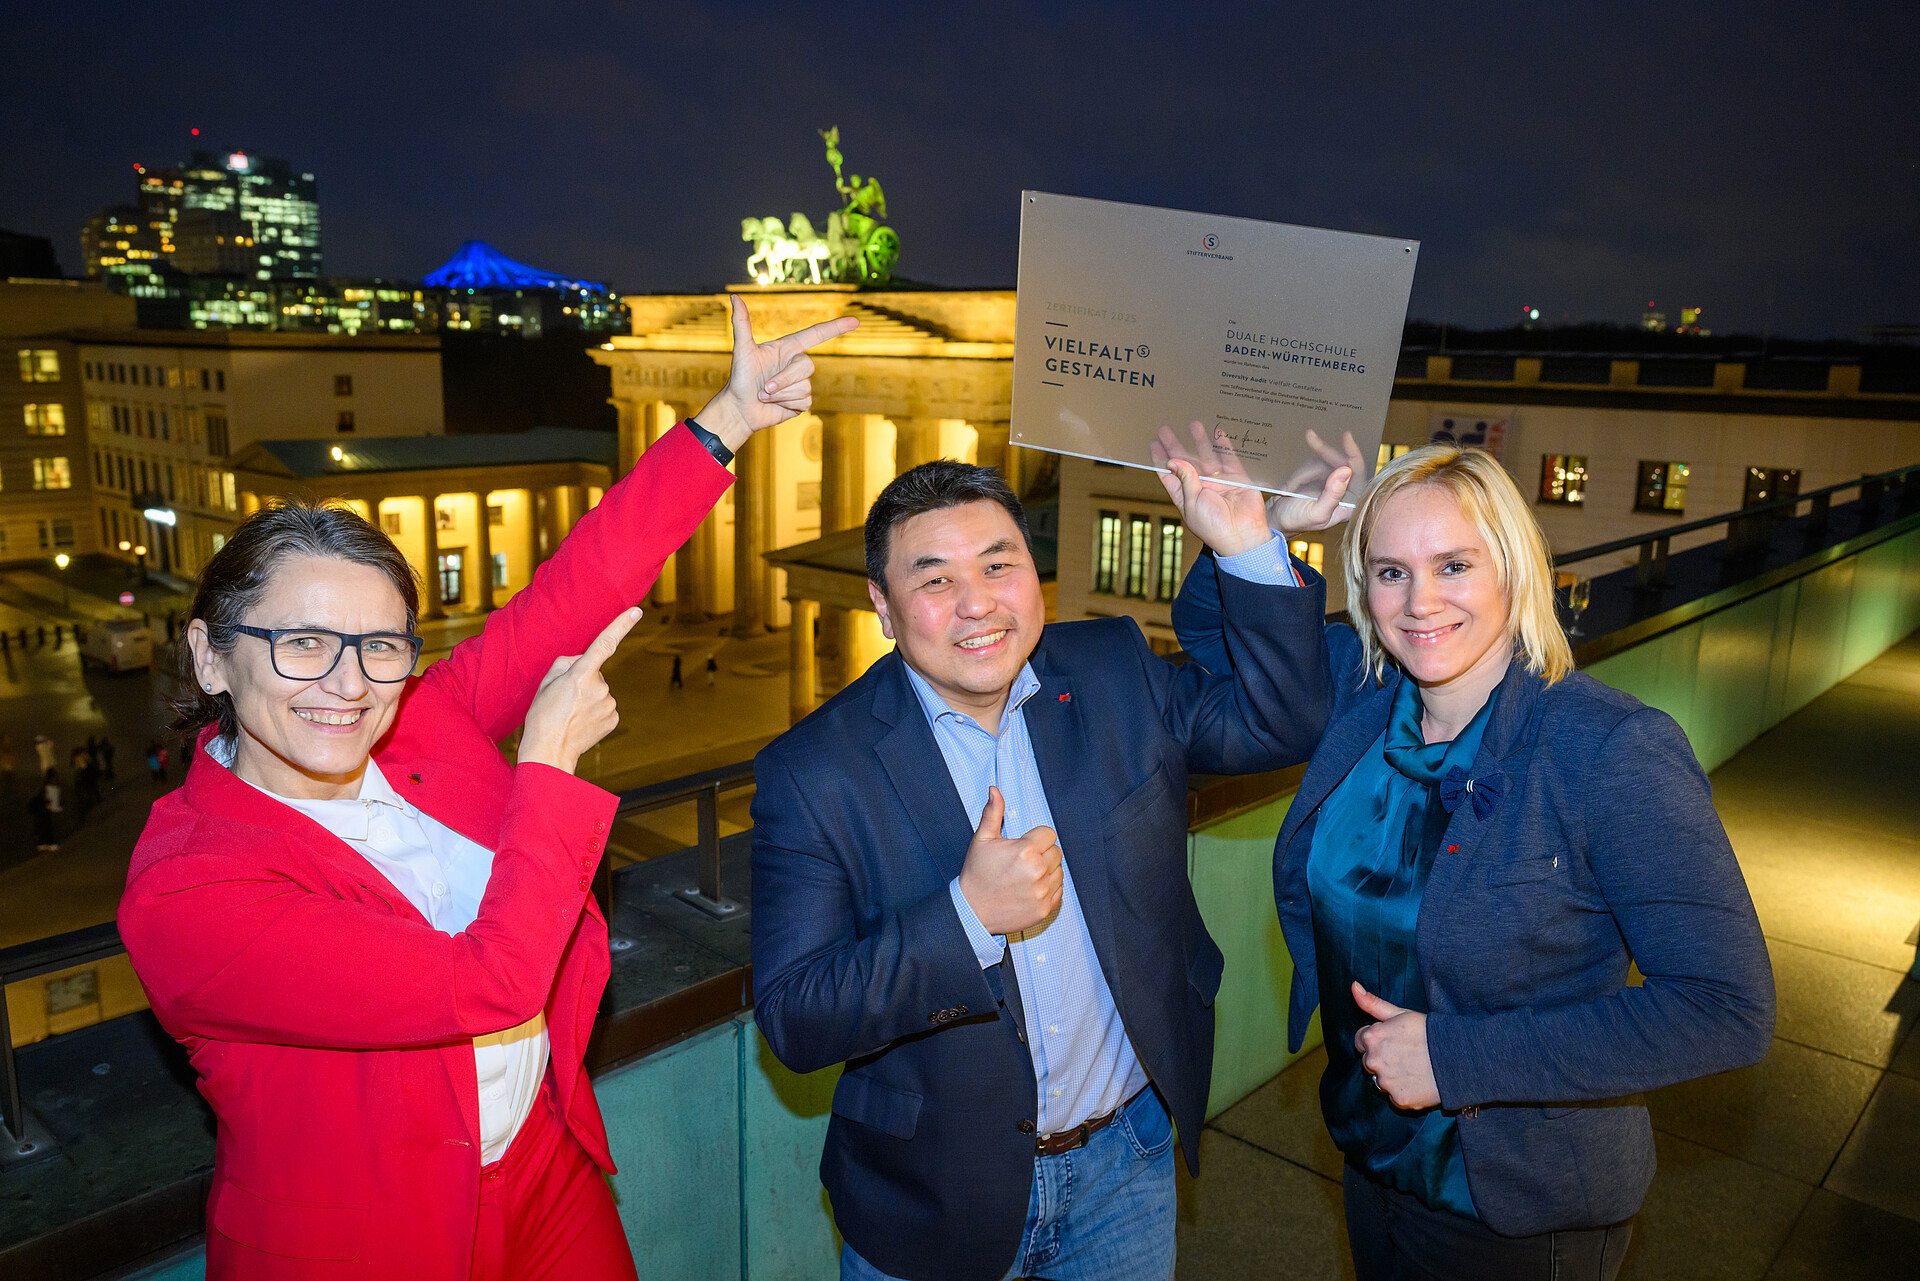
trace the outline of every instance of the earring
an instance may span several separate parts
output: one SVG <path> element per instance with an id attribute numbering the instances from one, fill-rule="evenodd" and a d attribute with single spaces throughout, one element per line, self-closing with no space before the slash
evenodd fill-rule
<path id="1" fill-rule="evenodd" d="M 211 693 L 213 688 L 211 684 L 207 684 L 203 687 L 207 692 Z"/>

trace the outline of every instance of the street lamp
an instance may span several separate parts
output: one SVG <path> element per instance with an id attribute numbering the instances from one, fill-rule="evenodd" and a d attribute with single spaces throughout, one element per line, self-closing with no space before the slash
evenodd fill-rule
<path id="1" fill-rule="evenodd" d="M 54 560 L 58 569 L 62 571 L 61 582 L 63 593 L 63 613 L 71 614 L 69 581 L 64 573 L 72 560 L 66 552 L 56 553 Z"/>

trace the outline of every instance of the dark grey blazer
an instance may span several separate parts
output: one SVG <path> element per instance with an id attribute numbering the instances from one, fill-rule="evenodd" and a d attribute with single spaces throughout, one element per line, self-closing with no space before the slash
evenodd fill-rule
<path id="1" fill-rule="evenodd" d="M 1428 1005 L 1429 1050 L 1444 1109 L 1455 1113 L 1475 1207 L 1490 1228 L 1515 1236 L 1615 1223 L 1637 1212 L 1656 1167 L 1651 1124 L 1637 1092 L 1757 1062 L 1769 1046 L 1775 1014 L 1771 966 L 1748 891 L 1689 743 L 1673 718 L 1578 672 L 1549 687 L 1517 662 L 1510 667 L 1470 776 L 1476 788 L 1453 812 L 1420 906 L 1417 941 Z M 1364 676 L 1358 636 L 1345 624 L 1325 628 L 1334 710 L 1278 836 L 1274 867 L 1279 918 L 1296 967 L 1289 1007 L 1289 1046 L 1297 1050 L 1319 997 L 1306 868 L 1320 807 L 1384 730 L 1401 674 L 1390 666 L 1383 686 Z M 1209 639 L 1214 568 L 1204 556 L 1184 586 L 1175 621 L 1188 650 L 1206 664 L 1232 660 Z M 1628 985 L 1629 964 L 1637 963 L 1646 981 Z"/>

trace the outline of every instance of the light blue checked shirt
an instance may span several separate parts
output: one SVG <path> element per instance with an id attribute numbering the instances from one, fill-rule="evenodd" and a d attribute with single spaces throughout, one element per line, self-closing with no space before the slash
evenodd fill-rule
<path id="1" fill-rule="evenodd" d="M 962 893 L 957 876 L 949 885 L 950 895 L 981 968 L 989 968 L 1011 954 L 1037 1086 L 1039 1133 L 1052 1134 L 1115 1110 L 1149 1082 L 1132 1048 L 1082 915 L 1071 871 L 1072 851 L 1063 847 L 1063 889 L 1060 910 L 1044 929 L 1011 942 L 988 931 Z M 1010 692 L 997 735 L 990 734 L 970 716 L 954 711 L 910 665 L 906 670 L 973 828 L 977 828 L 991 787 L 998 787 L 1006 804 L 1002 834 L 1017 838 L 1038 826 L 1054 826 L 1022 708 L 1040 685 L 1029 664 L 1023 666 Z M 1222 570 L 1254 582 L 1297 585 L 1283 542 L 1277 537 L 1261 547 L 1216 561 Z"/>

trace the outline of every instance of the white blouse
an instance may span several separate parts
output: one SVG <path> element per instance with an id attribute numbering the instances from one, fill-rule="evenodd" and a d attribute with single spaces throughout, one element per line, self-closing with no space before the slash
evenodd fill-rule
<path id="1" fill-rule="evenodd" d="M 357 798 L 328 800 L 292 799 L 253 785 L 264 794 L 307 815 L 358 852 L 437 929 L 452 936 L 466 929 L 475 919 L 490 878 L 493 853 L 405 801 L 390 785 L 375 762 L 369 760 Z M 521 1025 L 474 1038 L 482 1164 L 501 1158 L 536 1102 L 551 1050 L 543 1011 Z M 217 735 L 208 741 L 208 755 L 230 770 L 233 752 Z"/>

